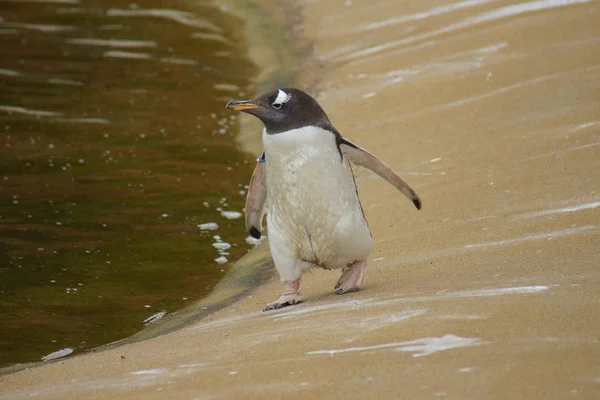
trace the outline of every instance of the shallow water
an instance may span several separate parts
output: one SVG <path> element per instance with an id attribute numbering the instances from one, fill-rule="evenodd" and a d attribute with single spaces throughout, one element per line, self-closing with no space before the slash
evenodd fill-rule
<path id="1" fill-rule="evenodd" d="M 235 149 L 233 137 L 237 128 L 236 116 L 222 107 L 229 99 L 244 97 L 256 70 L 246 58 L 240 34 L 242 21 L 208 3 L 154 0 L 133 4 L 117 1 L 42 1 L 12 1 L 0 3 L 0 205 L 0 365 L 36 360 L 64 349 L 80 351 L 128 336 L 176 309 L 207 294 L 228 270 L 229 261 L 247 252 L 242 219 L 235 213 L 241 210 L 252 157 Z M 216 230 L 200 230 L 197 224 L 216 223 Z"/>

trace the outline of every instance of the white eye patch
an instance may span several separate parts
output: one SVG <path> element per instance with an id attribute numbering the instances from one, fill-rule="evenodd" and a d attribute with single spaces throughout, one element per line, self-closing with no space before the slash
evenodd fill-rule
<path id="1" fill-rule="evenodd" d="M 282 104 L 286 103 L 291 97 L 289 94 L 280 89 L 279 88 L 278 94 L 275 100 L 272 104 L 274 108 L 280 108 Z"/>

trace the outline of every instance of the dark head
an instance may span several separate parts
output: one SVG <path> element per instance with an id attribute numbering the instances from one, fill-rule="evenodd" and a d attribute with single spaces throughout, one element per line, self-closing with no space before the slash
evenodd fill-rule
<path id="1" fill-rule="evenodd" d="M 324 111 L 314 98 L 299 89 L 293 88 L 282 88 L 262 95 L 252 100 L 242 101 L 231 101 L 225 106 L 229 109 L 244 112 L 253 115 L 261 120 L 264 124 L 268 134 L 276 134 L 289 130 L 299 128 L 306 126 L 317 126 L 334 131 L 328 118 Z"/>

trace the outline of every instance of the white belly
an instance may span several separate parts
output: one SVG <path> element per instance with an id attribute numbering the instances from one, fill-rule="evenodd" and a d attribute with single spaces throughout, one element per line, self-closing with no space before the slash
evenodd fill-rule
<path id="1" fill-rule="evenodd" d="M 353 261 L 366 259 L 371 250 L 372 242 L 371 236 L 361 208 L 351 168 L 348 161 L 342 159 L 333 134 L 320 128 L 306 127 L 283 133 L 272 135 L 263 132 L 263 140 L 266 156 L 267 195 L 269 208 L 267 217 L 269 236 L 277 235 L 277 242 L 284 244 L 295 258 L 330 268 L 341 268 Z"/>

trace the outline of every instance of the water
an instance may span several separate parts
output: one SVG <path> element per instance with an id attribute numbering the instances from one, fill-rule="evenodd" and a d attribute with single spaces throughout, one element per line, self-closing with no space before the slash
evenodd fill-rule
<path id="1" fill-rule="evenodd" d="M 255 68 L 246 57 L 240 35 L 241 21 L 208 3 L 153 0 L 135 4 L 113 0 L 42 0 L 35 2 L 8 1 L 0 3 L 0 249 L 0 365 L 37 360 L 69 348 L 76 353 L 130 335 L 172 311 L 206 295 L 224 275 L 230 263 L 248 250 L 241 218 L 229 219 L 224 211 L 241 211 L 253 157 L 235 150 L 233 137 L 237 128 L 236 115 L 223 109 L 229 99 L 246 97 Z M 216 222 L 217 230 L 200 230 L 197 224 Z"/>

